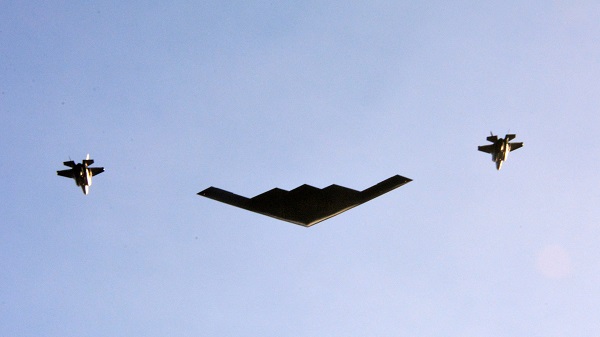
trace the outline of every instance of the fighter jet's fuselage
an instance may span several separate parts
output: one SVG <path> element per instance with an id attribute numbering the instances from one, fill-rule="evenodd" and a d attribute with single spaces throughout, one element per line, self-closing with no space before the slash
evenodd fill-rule
<path id="1" fill-rule="evenodd" d="M 76 185 L 81 187 L 84 194 L 89 194 L 89 188 L 92 183 L 92 174 L 86 164 L 77 164 L 75 168 L 73 169 L 74 173 L 74 178 Z"/>
<path id="2" fill-rule="evenodd" d="M 510 151 L 510 145 L 506 139 L 504 139 L 500 138 L 495 146 L 495 150 L 496 150 L 492 155 L 492 159 L 496 164 L 497 170 L 500 170 L 501 167 L 503 162 L 507 159 L 508 154 Z"/>

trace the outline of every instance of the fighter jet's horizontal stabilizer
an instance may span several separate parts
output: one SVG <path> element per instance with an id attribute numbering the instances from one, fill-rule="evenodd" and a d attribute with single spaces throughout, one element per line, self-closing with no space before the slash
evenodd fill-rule
<path id="1" fill-rule="evenodd" d="M 396 175 L 373 186 L 361 192 L 338 185 L 331 185 L 323 189 L 317 188 L 306 184 L 289 191 L 277 188 L 271 190 L 252 198 L 248 198 L 214 187 L 210 187 L 197 194 L 199 195 L 251 211 L 303 226 L 308 227 L 332 217 L 395 189 L 413 180 Z"/>

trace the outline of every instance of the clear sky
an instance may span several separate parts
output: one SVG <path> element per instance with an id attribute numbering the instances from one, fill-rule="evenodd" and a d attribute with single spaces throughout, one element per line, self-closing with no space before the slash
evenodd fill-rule
<path id="1" fill-rule="evenodd" d="M 598 136 L 600 132 L 600 3 L 591 0 L 507 1 L 203 1 L 147 2 L 125 1 L 6 1 L 0 1 L 0 336 L 598 336 L 600 332 L 600 209 Z M 212 185 L 250 197 L 275 187 L 291 189 L 305 183 L 322 188 L 334 183 L 360 191 L 398 173 L 415 181 L 313 227 L 303 228 L 195 195 Z M 95 178 L 89 196 L 56 172 L 68 158 L 79 161 L 88 153 L 107 171 Z M 502 136 L 509 130 L 525 143 L 497 172 L 489 155 L 476 150 L 491 130 Z"/>

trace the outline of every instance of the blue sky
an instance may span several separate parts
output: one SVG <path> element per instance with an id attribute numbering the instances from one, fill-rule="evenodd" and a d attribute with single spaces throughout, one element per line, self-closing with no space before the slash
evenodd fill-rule
<path id="1" fill-rule="evenodd" d="M 0 216 L 0 336 L 598 336 L 600 304 L 600 200 L 598 168 L 600 23 L 600 6 L 595 1 L 454 1 L 274 2 L 256 1 L 148 3 L 134 2 L 1 2 L 0 7 Z M 274 187 L 291 189 L 305 183 L 320 187 L 337 184 L 361 190 L 398 173 L 415 180 L 403 187 L 308 229 L 225 205 L 195 194 L 211 185 L 251 197 Z M 63 160 L 81 160 L 88 152 L 106 172 L 96 177 L 89 196 L 84 196 L 72 181 L 56 176 Z M 511 155 L 498 173 L 488 155 L 476 151 L 490 131 L 516 133 L 525 146 Z"/>

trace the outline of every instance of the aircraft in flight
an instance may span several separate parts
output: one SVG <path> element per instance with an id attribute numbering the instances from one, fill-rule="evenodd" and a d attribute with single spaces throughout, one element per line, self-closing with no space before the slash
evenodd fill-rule
<path id="1" fill-rule="evenodd" d="M 198 193 L 199 195 L 234 206 L 281 220 L 308 227 L 337 215 L 399 187 L 413 180 L 396 175 L 360 192 L 352 189 L 337 185 L 331 185 L 323 189 L 304 184 L 290 191 L 275 188 L 252 198 L 248 198 L 214 187 L 210 187 Z"/>
<path id="2" fill-rule="evenodd" d="M 499 138 L 490 132 L 491 136 L 487 136 L 487 140 L 493 143 L 488 145 L 478 146 L 478 150 L 484 152 L 492 154 L 492 159 L 496 164 L 497 170 L 500 170 L 503 163 L 507 158 L 509 152 L 513 151 L 522 147 L 524 142 L 509 142 L 515 138 L 516 138 L 516 134 L 506 134 L 504 138 Z"/>
<path id="3" fill-rule="evenodd" d="M 82 163 L 76 164 L 73 160 L 63 162 L 64 165 L 70 167 L 71 169 L 57 171 L 57 174 L 64 177 L 71 178 L 75 180 L 76 185 L 81 187 L 84 194 L 87 195 L 89 192 L 89 188 L 92 183 L 92 177 L 105 171 L 103 167 L 88 167 L 94 163 L 94 160 L 90 159 L 87 153 L 86 159 L 82 160 Z"/>

